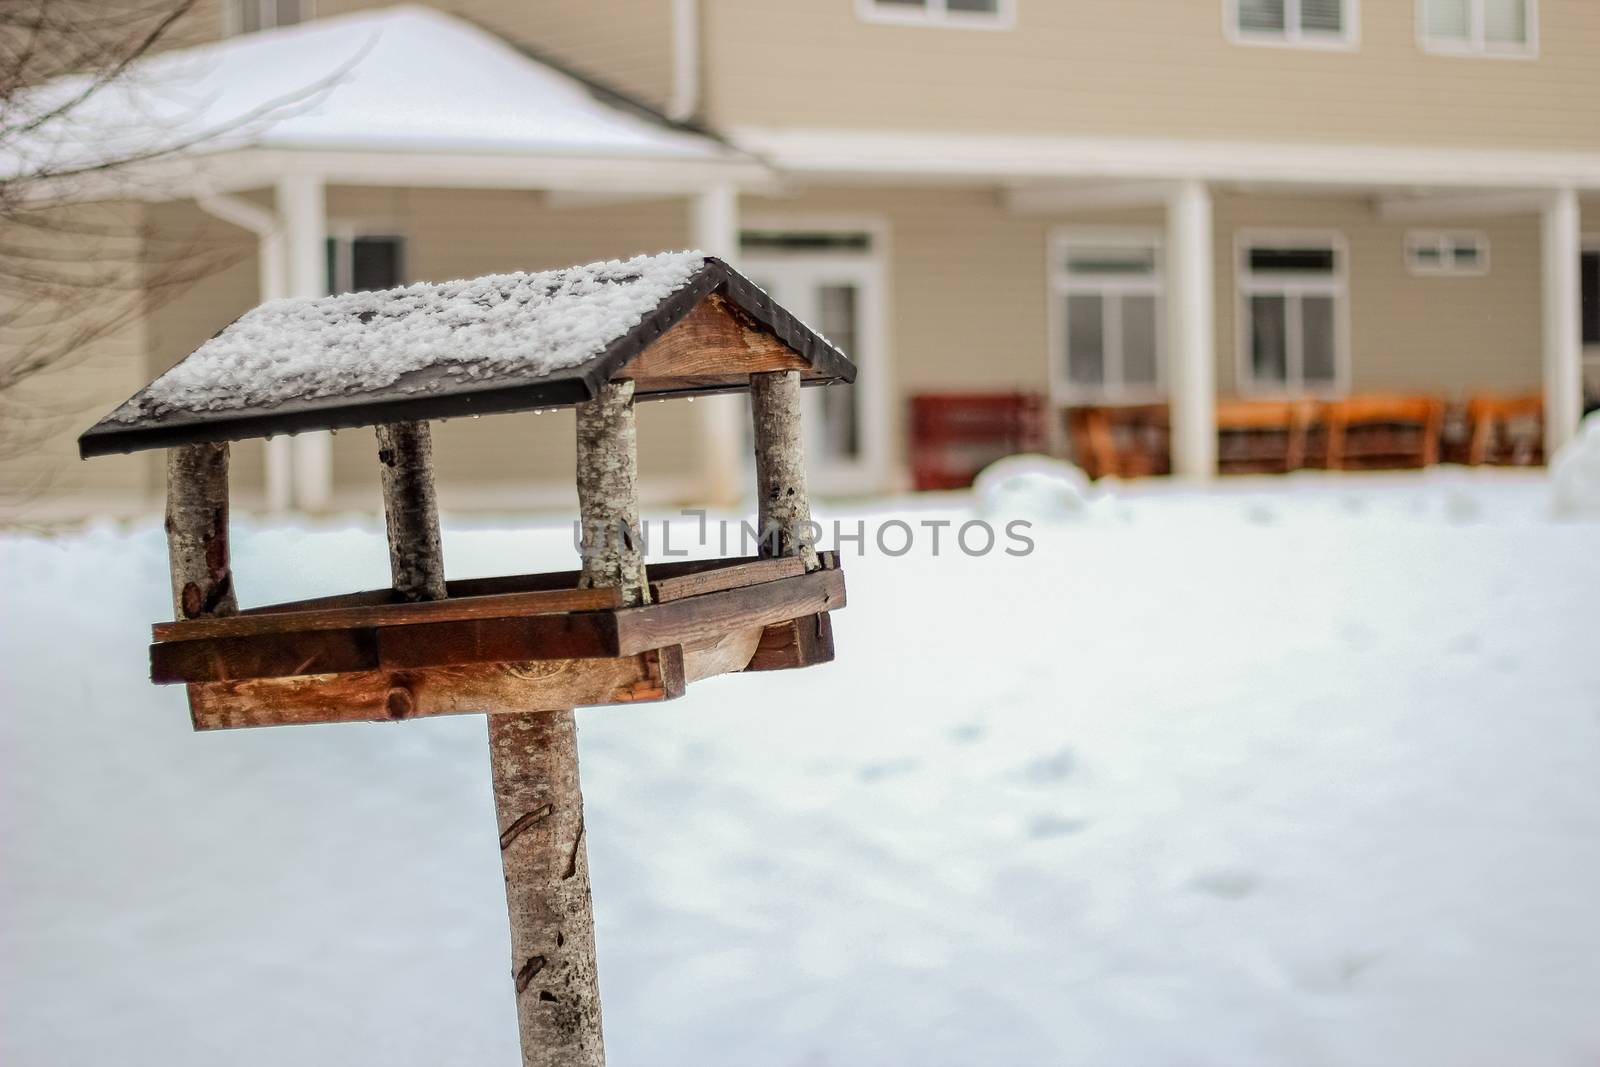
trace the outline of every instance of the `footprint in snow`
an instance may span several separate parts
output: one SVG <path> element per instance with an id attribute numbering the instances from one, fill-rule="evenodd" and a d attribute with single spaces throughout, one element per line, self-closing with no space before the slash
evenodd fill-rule
<path id="1" fill-rule="evenodd" d="M 920 768 L 920 762 L 912 759 L 901 759 L 863 765 L 857 772 L 860 782 L 870 784 L 910 773 Z"/>
<path id="2" fill-rule="evenodd" d="M 1033 816 L 1027 823 L 1026 833 L 1029 838 L 1035 840 L 1047 840 L 1075 834 L 1087 828 L 1090 824 L 1088 820 L 1045 813 Z"/>
<path id="3" fill-rule="evenodd" d="M 1260 878 L 1252 872 L 1239 868 L 1219 868 L 1197 874 L 1187 883 L 1190 889 L 1224 900 L 1240 900 L 1252 895 L 1260 886 Z"/>
<path id="4" fill-rule="evenodd" d="M 1063 781 L 1071 776 L 1076 766 L 1076 758 L 1071 747 L 1067 746 L 1052 754 L 1035 759 L 1024 765 L 1016 775 L 1019 780 L 1036 784 L 1050 784 Z"/>
<path id="5" fill-rule="evenodd" d="M 952 743 L 961 744 L 972 744 L 982 739 L 986 731 L 983 725 L 976 722 L 959 724 L 948 731 L 948 736 Z"/>

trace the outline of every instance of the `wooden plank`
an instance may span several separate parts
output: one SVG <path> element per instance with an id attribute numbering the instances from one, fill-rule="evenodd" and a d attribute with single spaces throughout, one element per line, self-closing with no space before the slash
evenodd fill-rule
<path id="1" fill-rule="evenodd" d="M 762 626 L 756 626 L 728 632 L 715 640 L 688 647 L 680 646 L 683 650 L 686 678 L 690 682 L 720 675 L 742 671 L 750 661 L 765 630 Z"/>
<path id="2" fill-rule="evenodd" d="M 845 607 L 845 585 L 842 570 L 821 570 L 806 575 L 665 603 L 617 610 L 614 614 L 617 625 L 618 654 L 626 655 L 679 643 L 691 647 L 717 640 L 729 631 L 767 625 Z"/>
<path id="3" fill-rule="evenodd" d="M 183 641 L 369 627 L 379 627 L 496 617 L 599 610 L 619 606 L 618 594 L 612 589 L 581 589 L 572 588 L 509 593 L 426 602 L 410 602 L 265 613 L 154 624 L 152 631 L 157 641 Z"/>
<path id="4" fill-rule="evenodd" d="M 379 666 L 378 646 L 374 629 L 358 629 L 158 643 L 150 646 L 152 683 L 161 684 L 219 681 L 372 670 Z"/>
<path id="5" fill-rule="evenodd" d="M 468 663 L 511 662 L 617 656 L 616 621 L 609 611 L 577 614 L 466 620 L 385 628 L 377 631 L 378 664 L 387 669 L 414 669 Z"/>
<path id="6" fill-rule="evenodd" d="M 612 377 L 634 379 L 640 392 L 679 388 L 678 378 L 745 382 L 751 373 L 795 369 L 805 375 L 814 371 L 805 359 L 769 332 L 759 329 L 719 294 L 714 292 Z"/>
<path id="7" fill-rule="evenodd" d="M 447 582 L 448 595 L 453 598 L 473 597 L 556 589 L 576 590 L 581 571 L 569 571 L 451 580 Z M 255 607 L 242 610 L 240 615 L 258 615 L 292 611 L 402 603 L 403 599 L 390 587 Z M 759 556 L 738 557 L 668 561 L 650 564 L 648 570 L 652 578 L 665 579 L 761 561 Z M 168 627 L 170 623 L 157 623 L 156 627 Z"/>
<path id="8" fill-rule="evenodd" d="M 727 567 L 706 570 L 651 582 L 651 602 L 663 603 L 709 593 L 750 586 L 780 579 L 794 577 L 805 573 L 804 562 L 796 557 L 759 560 Z"/>
<path id="9" fill-rule="evenodd" d="M 744 671 L 763 671 L 793 669 L 831 662 L 835 655 L 830 615 L 826 612 L 766 627 L 763 631 L 758 644 Z"/>
<path id="10" fill-rule="evenodd" d="M 515 664 L 474 665 L 417 672 L 375 671 L 330 675 L 193 684 L 188 687 L 192 721 L 196 730 L 362 721 L 392 721 L 449 714 L 533 712 L 560 706 L 568 707 L 661 701 L 683 694 L 682 650 L 674 648 L 618 658 L 557 660 Z"/>

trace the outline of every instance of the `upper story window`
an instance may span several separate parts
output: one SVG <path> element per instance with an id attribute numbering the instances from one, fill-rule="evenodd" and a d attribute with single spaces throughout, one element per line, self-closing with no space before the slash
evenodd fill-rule
<path id="1" fill-rule="evenodd" d="M 1411 273 L 1421 275 L 1481 275 L 1487 273 L 1489 266 L 1489 243 L 1485 234 L 1416 230 L 1406 234 L 1405 249 L 1407 265 Z"/>
<path id="2" fill-rule="evenodd" d="M 236 34 L 254 32 L 298 23 L 310 17 L 310 0 L 229 0 L 230 32 Z"/>
<path id="3" fill-rule="evenodd" d="M 1016 0 L 857 0 L 858 15 L 866 21 L 981 29 L 1005 29 L 1014 25 Z"/>
<path id="4" fill-rule="evenodd" d="M 1228 29 L 1231 39 L 1244 43 L 1281 44 L 1310 47 L 1349 47 L 1354 43 L 1358 0 L 1229 0 L 1227 5 Z"/>
<path id="5" fill-rule="evenodd" d="M 1530 56 L 1537 50 L 1537 0 L 1419 0 L 1419 24 L 1424 47 L 1431 52 L 1509 56 Z"/>
<path id="6" fill-rule="evenodd" d="M 1240 379 L 1244 391 L 1290 395 L 1339 390 L 1348 379 L 1349 356 L 1346 329 L 1345 254 L 1342 241 L 1335 236 L 1271 235 L 1241 242 L 1239 249 Z"/>

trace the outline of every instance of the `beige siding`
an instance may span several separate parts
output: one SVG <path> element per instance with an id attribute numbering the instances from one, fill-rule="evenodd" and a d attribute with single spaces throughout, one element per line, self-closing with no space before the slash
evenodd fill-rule
<path id="1" fill-rule="evenodd" d="M 1407 273 L 1403 258 L 1404 225 L 1379 222 L 1368 201 L 1219 196 L 1216 207 L 1216 349 L 1218 390 L 1225 396 L 1237 391 L 1238 317 L 1234 276 L 1235 238 L 1241 231 L 1305 229 L 1340 233 L 1349 250 L 1348 303 L 1351 327 L 1351 388 L 1355 391 L 1423 391 L 1458 399 L 1475 390 L 1538 390 L 1541 378 L 1539 227 L 1534 217 L 1470 222 L 1462 228 L 1484 231 L 1492 244 L 1491 272 L 1479 278 L 1418 277 Z M 890 353 L 886 372 L 894 381 L 891 440 L 903 450 L 903 400 L 913 393 L 966 390 L 1047 390 L 1049 362 L 1046 252 L 1050 231 L 1057 227 L 1163 227 L 1159 208 L 1044 218 L 1009 215 L 992 192 L 908 190 L 817 190 L 786 200 L 746 203 L 747 216 L 769 213 L 800 223 L 809 213 L 820 219 L 862 215 L 888 225 Z"/>
<path id="2" fill-rule="evenodd" d="M 788 0 L 706 0 L 706 59 L 712 119 L 719 124 L 997 131 L 1122 136 L 1312 140 L 1341 142 L 1595 149 L 1600 141 L 1600 4 L 1590 0 L 1539 0 L 1542 47 L 1537 59 L 1448 58 L 1424 53 L 1416 40 L 1416 0 L 1363 0 L 1359 48 L 1347 51 L 1237 45 L 1224 38 L 1221 0 L 1018 0 L 1017 28 L 993 32 L 868 24 L 857 17 L 853 0 L 801 4 Z"/>
<path id="3" fill-rule="evenodd" d="M 410 280 L 437 281 L 501 271 L 534 270 L 683 247 L 687 242 L 687 206 L 682 199 L 569 210 L 549 208 L 542 193 L 334 188 L 327 195 L 330 226 L 349 224 L 374 231 L 399 233 L 407 239 L 407 269 Z M 573 433 L 569 412 L 540 415 L 520 414 L 451 421 L 436 428 L 436 459 L 444 502 L 467 497 L 455 491 L 457 483 L 512 487 L 507 499 L 514 502 L 517 485 L 569 485 L 574 470 Z M 644 406 L 640 429 L 641 471 L 647 491 L 663 492 L 695 472 L 694 408 L 682 402 Z M 375 454 L 370 431 L 346 431 L 334 437 L 335 491 L 376 502 Z"/>
<path id="4" fill-rule="evenodd" d="M 580 3 L 560 0 L 436 0 L 428 5 L 463 17 L 491 29 L 512 42 L 544 53 L 583 75 L 594 78 L 659 108 L 665 105 L 671 88 L 672 66 L 671 0 L 584 0 Z M 330 16 L 357 10 L 391 6 L 384 0 L 315 0 L 317 16 Z"/>
<path id="5" fill-rule="evenodd" d="M 19 293 L 7 286 L 4 340 L 6 364 L 45 352 L 55 368 L 28 379 L 5 396 L 0 417 L 0 515 L 15 519 L 55 517 L 72 497 L 92 493 L 98 511 L 125 507 L 146 491 L 145 469 L 137 458 L 118 456 L 79 461 L 75 437 L 143 383 L 142 359 L 147 325 L 141 316 L 142 208 L 132 204 L 93 205 L 61 212 L 53 250 L 61 256 L 35 268 L 83 276 L 84 290 L 54 289 L 63 299 L 44 302 L 25 296 L 26 307 L 17 307 Z M 16 246 L 40 245 L 42 231 L 8 232 L 8 242 Z M 93 332 L 93 339 L 75 349 L 63 348 L 63 340 L 85 331 Z"/>

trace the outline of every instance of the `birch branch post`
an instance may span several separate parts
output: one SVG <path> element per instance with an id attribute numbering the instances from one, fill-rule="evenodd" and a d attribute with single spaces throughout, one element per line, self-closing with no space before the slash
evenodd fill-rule
<path id="1" fill-rule="evenodd" d="M 809 573 L 821 566 L 815 549 L 816 529 L 812 523 L 807 492 L 801 425 L 799 371 L 790 370 L 752 374 L 750 380 L 758 497 L 758 525 L 760 532 L 760 554 L 767 556 L 799 556 Z"/>
<path id="2" fill-rule="evenodd" d="M 228 499 L 229 445 L 225 442 L 181 445 L 167 450 L 167 494 L 165 519 L 175 620 L 236 615 L 238 610 L 232 576 L 228 538 L 229 503 Z"/>
<path id="3" fill-rule="evenodd" d="M 376 426 L 393 588 L 408 601 L 442 600 L 447 596 L 435 488 L 433 476 L 431 431 L 428 422 L 403 422 Z"/>

